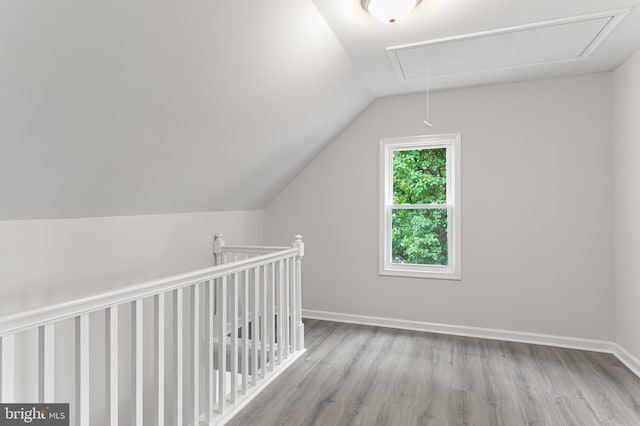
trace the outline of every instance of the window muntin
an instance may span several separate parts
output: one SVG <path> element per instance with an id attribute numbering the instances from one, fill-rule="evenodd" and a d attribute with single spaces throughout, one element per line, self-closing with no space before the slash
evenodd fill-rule
<path id="1" fill-rule="evenodd" d="M 459 202 L 459 135 L 435 135 L 406 138 L 385 139 L 381 141 L 381 239 L 380 274 L 451 279 L 460 279 L 460 244 L 459 231 L 460 225 Z"/>

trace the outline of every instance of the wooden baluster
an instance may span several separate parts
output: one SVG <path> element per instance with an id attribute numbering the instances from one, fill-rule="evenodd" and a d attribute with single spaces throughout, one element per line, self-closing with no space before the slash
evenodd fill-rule
<path id="1" fill-rule="evenodd" d="M 290 330 L 291 336 L 291 353 L 295 352 L 297 349 L 296 317 L 297 308 L 296 297 L 295 272 L 295 257 L 291 257 L 289 260 L 289 269 L 288 274 L 290 278 L 290 283 L 289 288 L 291 309 L 290 313 L 291 317 L 290 322 L 291 326 Z"/>
<path id="2" fill-rule="evenodd" d="M 174 425 L 181 426 L 184 424 L 184 292 L 183 288 L 179 288 L 174 291 L 173 297 L 174 313 L 173 330 L 175 342 L 174 343 L 174 350 L 175 386 L 175 410 L 176 416 Z"/>
<path id="3" fill-rule="evenodd" d="M 282 283 L 283 273 L 283 263 L 281 259 L 278 262 L 277 289 L 277 344 L 278 348 L 277 353 L 277 360 L 279 365 L 283 360 L 283 349 L 284 345 L 283 336 L 283 323 L 284 325 L 283 316 L 283 297 L 282 293 L 283 287 Z"/>
<path id="4" fill-rule="evenodd" d="M 216 393 L 214 401 L 217 405 L 217 411 L 223 414 L 226 395 L 225 385 L 226 353 L 226 340 L 225 336 L 226 324 L 226 277 L 220 278 L 213 280 L 215 317 L 213 334 L 218 336 L 218 367 L 215 373 L 216 384 L 214 385 L 216 389 Z M 221 265 L 223 262 L 223 247 L 225 243 L 222 234 L 216 234 L 214 241 L 214 265 Z M 224 287 L 224 298 L 222 293 Z"/>
<path id="5" fill-rule="evenodd" d="M 242 289 L 243 287 L 242 298 L 243 309 L 242 330 L 242 393 L 246 394 L 247 390 L 248 375 L 249 361 L 248 363 L 249 349 L 249 275 L 248 270 L 243 270 L 243 282 Z"/>
<path id="6" fill-rule="evenodd" d="M 283 264 L 283 278 L 281 279 L 283 288 L 283 324 L 283 335 L 282 352 L 287 359 L 289 355 L 290 335 L 289 331 L 290 329 L 289 299 L 289 258 L 285 258 Z"/>
<path id="7" fill-rule="evenodd" d="M 251 383 L 254 387 L 257 383 L 258 365 L 258 361 L 259 325 L 259 305 L 260 283 L 260 268 L 258 267 L 253 270 L 254 281 L 252 287 L 254 291 L 252 317 L 251 334 L 252 346 L 252 367 Z"/>
<path id="8" fill-rule="evenodd" d="M 132 353 L 132 374 L 133 418 L 135 426 L 143 426 L 143 395 L 144 391 L 143 374 L 143 340 L 144 336 L 143 321 L 143 300 L 136 300 L 131 303 L 132 339 L 131 343 Z"/>
<path id="9" fill-rule="evenodd" d="M 199 423 L 200 412 L 199 408 L 200 362 L 200 284 L 198 283 L 192 286 L 191 297 L 191 304 L 192 312 L 191 321 L 192 365 L 192 370 L 191 374 L 192 378 L 192 413 L 193 425 L 198 425 Z"/>
<path id="10" fill-rule="evenodd" d="M 105 349 L 106 357 L 105 361 L 106 367 L 106 424 L 113 426 L 118 426 L 118 306 L 105 308 L 105 322 L 106 330 L 105 334 L 106 342 Z"/>
<path id="11" fill-rule="evenodd" d="M 89 426 L 90 416 L 90 372 L 89 367 L 90 348 L 89 325 L 89 314 L 83 314 L 75 318 L 75 351 L 76 355 L 75 364 L 76 370 L 75 375 L 76 387 L 75 405 L 76 425 L 81 426 Z"/>
<path id="12" fill-rule="evenodd" d="M 275 262 L 270 264 L 271 277 L 269 285 L 269 304 L 270 308 L 269 317 L 269 343 L 270 351 L 269 368 L 272 372 L 274 368 L 275 357 L 276 325 L 276 308 L 275 306 L 276 302 L 275 287 L 276 289 L 275 276 Z"/>
<path id="13" fill-rule="evenodd" d="M 14 403 L 15 401 L 14 375 L 15 369 L 15 340 L 14 335 L 7 335 L 0 337 L 0 402 L 5 403 Z"/>
<path id="14" fill-rule="evenodd" d="M 214 341 L 214 323 L 215 301 L 214 280 L 210 280 L 206 282 L 205 292 L 206 310 L 206 319 L 205 330 L 207 346 L 207 370 L 205 376 L 205 388 L 207 393 L 206 402 L 207 400 L 205 421 L 210 425 L 213 421 L 213 411 L 215 406 L 216 390 L 214 375 L 214 353 L 213 349 Z"/>
<path id="15" fill-rule="evenodd" d="M 226 344 L 227 312 L 227 276 L 224 276 L 220 281 L 220 287 L 217 300 L 218 306 L 218 325 L 219 329 L 217 333 L 218 337 L 218 410 L 221 414 L 224 413 L 226 401 Z"/>
<path id="16" fill-rule="evenodd" d="M 38 327 L 39 341 L 39 403 L 51 403 L 55 402 L 55 398 L 54 394 L 55 390 L 55 328 L 54 324 L 49 324 Z"/>
<path id="17" fill-rule="evenodd" d="M 165 392 L 164 394 L 165 376 L 165 352 L 165 294 L 159 294 L 154 296 L 154 303 L 155 307 L 154 311 L 155 333 L 154 361 L 155 371 L 155 426 L 164 426 Z"/>
<path id="18" fill-rule="evenodd" d="M 267 345 L 268 341 L 267 334 L 268 314 L 267 309 L 267 285 L 268 269 L 267 265 L 262 266 L 261 295 L 261 366 L 261 377 L 264 378 L 265 376 L 267 365 Z"/>
<path id="19" fill-rule="evenodd" d="M 238 292 L 239 280 L 238 273 L 233 274 L 232 288 L 232 292 L 230 312 L 231 318 L 231 327 L 230 334 L 231 340 L 230 344 L 231 358 L 230 360 L 231 364 L 231 377 L 230 382 L 231 386 L 230 395 L 230 402 L 235 403 L 238 387 L 237 389 L 238 369 Z"/>

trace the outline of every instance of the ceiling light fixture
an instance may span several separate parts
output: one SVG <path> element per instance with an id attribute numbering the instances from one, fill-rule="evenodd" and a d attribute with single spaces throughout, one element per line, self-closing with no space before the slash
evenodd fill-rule
<path id="1" fill-rule="evenodd" d="M 394 23 L 406 17 L 422 0 L 362 0 L 362 5 L 364 9 L 381 22 L 388 23 Z"/>

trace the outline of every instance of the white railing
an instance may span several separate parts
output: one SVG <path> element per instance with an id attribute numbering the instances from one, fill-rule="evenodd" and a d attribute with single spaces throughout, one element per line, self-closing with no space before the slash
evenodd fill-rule
<path id="1" fill-rule="evenodd" d="M 271 381 L 304 352 L 304 328 L 301 315 L 301 262 L 305 247 L 299 235 L 290 247 L 227 246 L 220 235 L 216 235 L 214 246 L 215 266 L 60 304 L 0 318 L 0 403 L 25 402 L 16 400 L 17 383 L 23 381 L 15 369 L 24 345 L 16 345 L 19 339 L 35 339 L 31 346 L 37 347 L 37 365 L 30 367 L 36 374 L 37 403 L 70 403 L 72 424 L 80 426 L 97 425 L 167 425 L 224 424 Z M 58 368 L 60 347 L 72 347 L 73 372 Z M 99 361 L 91 342 L 96 332 L 104 339 L 104 353 Z M 58 337 L 70 320 L 74 331 L 62 343 Z M 56 394 L 56 389 L 70 387 L 74 396 L 68 400 Z M 104 394 L 104 403 L 93 405 L 93 392 Z M 91 382 L 96 370 L 102 369 L 104 381 Z M 147 344 L 149 326 L 153 329 L 152 345 Z M 131 339 L 125 339 L 120 331 L 124 328 Z M 126 379 L 129 383 L 122 387 L 119 382 Z M 126 374 L 120 367 L 126 364 Z"/>

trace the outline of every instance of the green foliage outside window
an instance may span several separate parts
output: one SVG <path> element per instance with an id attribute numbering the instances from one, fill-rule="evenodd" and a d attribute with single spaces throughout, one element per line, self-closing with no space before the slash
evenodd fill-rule
<path id="1" fill-rule="evenodd" d="M 446 266 L 448 262 L 447 227 L 447 208 L 436 209 L 392 209 L 392 263 L 434 265 Z M 398 151 L 393 152 L 393 204 L 446 204 L 446 148 Z"/>

